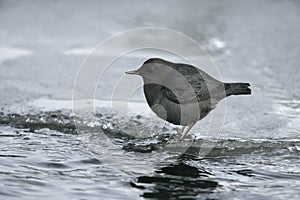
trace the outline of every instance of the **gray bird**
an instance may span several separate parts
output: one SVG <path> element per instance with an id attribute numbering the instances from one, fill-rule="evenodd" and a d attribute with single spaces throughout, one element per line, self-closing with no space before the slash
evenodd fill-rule
<path id="1" fill-rule="evenodd" d="M 139 75 L 143 78 L 144 84 L 143 89 L 148 104 L 153 112 L 159 117 L 167 121 L 176 125 L 182 125 L 183 127 L 181 135 L 181 139 L 185 137 L 196 122 L 204 118 L 210 111 L 214 109 L 219 101 L 228 96 L 233 95 L 247 95 L 251 94 L 250 83 L 224 83 L 217 80 L 201 70 L 189 64 L 175 63 L 158 58 L 152 58 L 145 61 L 139 69 L 125 73 Z"/>

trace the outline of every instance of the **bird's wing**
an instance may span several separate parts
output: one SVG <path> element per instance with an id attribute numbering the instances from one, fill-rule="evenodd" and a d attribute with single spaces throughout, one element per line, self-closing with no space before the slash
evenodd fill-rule
<path id="1" fill-rule="evenodd" d="M 186 79 L 182 79 L 182 77 L 175 76 L 168 80 L 168 86 L 162 85 L 161 90 L 163 96 L 176 103 L 187 103 L 195 101 L 199 101 L 199 97 L 201 97 L 207 96 L 204 98 L 209 98 L 208 93 L 206 87 L 205 81 L 204 80 L 200 80 L 200 78 L 190 77 L 185 76 Z"/>
<path id="2" fill-rule="evenodd" d="M 170 87 L 163 87 L 161 88 L 163 95 L 173 102 L 178 103 L 187 103 L 192 102 L 196 100 L 199 101 L 203 101 L 211 98 L 211 94 L 215 88 L 218 88 L 221 82 L 218 81 L 199 69 L 187 64 L 177 64 L 172 67 L 179 73 L 170 73 L 170 77 L 167 77 L 166 81 Z"/>

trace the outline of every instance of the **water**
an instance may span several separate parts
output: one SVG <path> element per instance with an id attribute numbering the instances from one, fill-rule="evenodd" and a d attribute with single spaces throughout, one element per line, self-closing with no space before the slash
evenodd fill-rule
<path id="1" fill-rule="evenodd" d="M 51 199 L 55 198 L 72 199 L 141 199 L 145 198 L 170 199 L 299 199 L 300 193 L 300 123 L 299 119 L 300 107 L 299 62 L 300 48 L 299 10 L 300 6 L 299 1 L 287 1 L 281 2 L 271 0 L 267 1 L 228 1 L 221 3 L 206 1 L 165 1 L 154 10 L 150 10 L 153 6 L 153 2 L 127 1 L 106 3 L 97 1 L 81 2 L 55 2 L 41 3 L 33 1 L 22 2 L 4 1 L 0 2 L 0 70 L 0 195 L 1 199 Z M 137 90 L 130 104 L 131 111 L 129 116 L 125 116 L 121 113 L 110 113 L 108 100 L 112 92 L 109 85 L 116 81 L 116 76 L 127 70 L 136 68 L 149 54 L 142 52 L 117 60 L 107 74 L 106 79 L 112 81 L 105 86 L 99 85 L 96 92 L 97 102 L 97 115 L 93 119 L 75 115 L 72 111 L 72 96 L 73 84 L 80 65 L 89 51 L 106 38 L 121 31 L 141 26 L 157 26 L 170 28 L 183 32 L 202 43 L 209 52 L 217 66 L 225 82 L 251 82 L 252 96 L 230 97 L 226 103 L 226 116 L 222 133 L 217 137 L 204 134 L 209 122 L 209 118 L 199 122 L 198 139 L 192 143 L 188 141 L 177 141 L 176 133 L 179 127 L 164 123 L 154 116 L 150 116 L 141 90 Z M 75 123 L 85 127 L 85 133 L 77 134 Z M 206 150 L 211 150 L 204 158 L 200 153 Z"/>

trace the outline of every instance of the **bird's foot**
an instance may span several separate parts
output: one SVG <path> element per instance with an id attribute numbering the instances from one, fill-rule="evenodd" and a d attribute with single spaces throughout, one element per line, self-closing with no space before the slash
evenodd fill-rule
<path id="1" fill-rule="evenodd" d="M 192 134 L 189 134 L 185 135 L 186 136 L 179 138 L 183 140 L 194 141 L 196 140 L 196 135 Z"/>
<path id="2" fill-rule="evenodd" d="M 181 136 L 180 139 L 183 139 L 189 135 L 192 135 L 190 134 L 189 133 L 189 132 L 195 123 L 192 123 L 191 125 L 183 127 L 181 132 Z"/>

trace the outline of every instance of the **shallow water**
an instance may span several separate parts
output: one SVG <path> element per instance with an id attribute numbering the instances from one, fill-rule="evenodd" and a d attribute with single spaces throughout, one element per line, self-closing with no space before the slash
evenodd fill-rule
<path id="1" fill-rule="evenodd" d="M 22 3 L 7 1 L 0 2 L 0 95 L 0 199 L 7 199 L 62 199 L 138 199 L 145 198 L 170 199 L 299 199 L 300 193 L 300 119 L 300 89 L 299 80 L 300 30 L 298 26 L 300 20 L 299 1 L 271 1 L 227 1 L 223 3 L 214 3 L 210 1 L 192 1 L 188 4 L 183 1 L 164 1 L 160 7 L 150 12 L 151 3 L 137 1 L 133 3 L 103 3 L 96 1 L 78 2 L 50 2 L 46 5 L 38 2 Z M 226 102 L 226 115 L 222 133 L 216 136 L 207 134 L 210 116 L 200 122 L 194 132 L 198 136 L 195 141 L 179 141 L 177 134 L 179 127 L 161 121 L 150 113 L 140 89 L 132 96 L 129 114 L 111 112 L 109 99 L 112 94 L 112 86 L 126 70 L 135 68 L 154 52 L 146 51 L 131 54 L 114 62 L 104 78 L 105 86 L 101 82 L 96 91 L 97 104 L 96 115 L 91 118 L 75 115 L 72 110 L 72 94 L 75 77 L 81 63 L 92 48 L 108 37 L 121 31 L 142 26 L 157 26 L 171 28 L 185 33 L 200 42 L 209 52 L 217 66 L 224 81 L 231 82 L 251 82 L 252 96 L 229 97 Z M 78 127 L 85 127 L 78 135 Z M 170 8 L 175 12 L 169 13 Z"/>
<path id="2" fill-rule="evenodd" d="M 112 121 L 99 116 L 103 123 L 96 129 L 92 126 L 89 133 L 82 135 L 77 135 L 73 120 L 80 120 L 60 112 L 47 112 L 34 115 L 1 115 L 1 136 L 1 195 L 6 198 L 20 197 L 31 198 L 109 198 L 118 199 L 125 198 L 130 199 L 142 196 L 146 198 L 183 198 L 214 199 L 251 198 L 267 199 L 271 197 L 279 199 L 288 198 L 296 198 L 299 192 L 300 178 L 300 139 L 243 139 L 239 138 L 221 139 L 202 138 L 192 143 L 188 150 L 184 149 L 184 154 L 163 147 L 168 142 L 174 130 L 165 129 L 165 133 L 161 133 L 157 136 L 142 139 L 133 137 L 114 127 L 107 128 L 106 124 Z M 213 149 L 203 158 L 198 151 L 209 147 L 209 143 L 213 143 Z"/>

